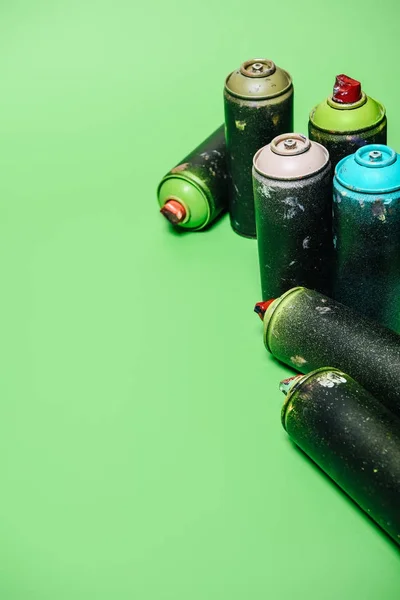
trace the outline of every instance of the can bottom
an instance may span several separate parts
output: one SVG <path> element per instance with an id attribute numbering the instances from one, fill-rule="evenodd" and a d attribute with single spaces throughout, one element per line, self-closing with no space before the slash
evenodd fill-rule
<path id="1" fill-rule="evenodd" d="M 234 232 L 242 237 L 244 237 L 250 239 L 256 239 L 256 233 L 252 234 L 248 233 L 249 232 L 244 232 L 235 227 L 231 221 L 231 227 Z"/>

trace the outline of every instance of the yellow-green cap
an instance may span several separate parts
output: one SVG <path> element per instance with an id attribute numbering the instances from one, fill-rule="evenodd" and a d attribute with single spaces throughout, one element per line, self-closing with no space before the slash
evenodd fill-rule
<path id="1" fill-rule="evenodd" d="M 363 94 L 361 100 L 352 104 L 344 104 L 336 102 L 331 98 L 326 99 L 315 107 L 310 114 L 310 120 L 312 124 L 320 129 L 334 133 L 342 133 L 358 131 L 371 128 L 378 124 L 385 117 L 385 109 L 382 104 L 370 97 Z"/>

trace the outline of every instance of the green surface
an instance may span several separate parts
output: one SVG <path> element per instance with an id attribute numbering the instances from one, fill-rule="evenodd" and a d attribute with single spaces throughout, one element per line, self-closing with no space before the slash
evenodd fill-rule
<path id="1" fill-rule="evenodd" d="M 0 7 L 0 168 L 1 371 L 0 382 L 0 598 L 6 600 L 148 599 L 152 600 L 399 599 L 400 590 L 400 551 L 325 476 L 291 445 L 279 422 L 282 399 L 277 382 L 290 371 L 274 362 L 262 345 L 262 326 L 251 310 L 259 294 L 256 242 L 231 233 L 227 217 L 208 232 L 175 235 L 157 211 L 156 186 L 165 172 L 219 125 L 223 117 L 222 93 L 225 76 L 244 59 L 265 55 L 290 71 L 295 81 L 295 127 L 305 133 L 310 109 L 330 92 L 335 74 L 344 72 L 362 81 L 365 91 L 387 104 L 390 146 L 400 149 L 399 83 L 396 74 L 398 51 L 398 2 L 334 2 L 319 9 L 312 0 L 259 4 L 255 15 L 237 0 L 138 4 L 132 0 L 48 2 L 11 0 Z M 325 57 L 326 27 L 335 33 Z"/>

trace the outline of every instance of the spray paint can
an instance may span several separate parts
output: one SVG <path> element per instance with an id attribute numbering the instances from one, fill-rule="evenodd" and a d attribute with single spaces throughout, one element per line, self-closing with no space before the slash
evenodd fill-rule
<path id="1" fill-rule="evenodd" d="M 326 293 L 330 292 L 332 241 L 332 187 L 331 170 L 328 151 L 321 145 L 311 141 L 301 134 L 287 133 L 274 138 L 271 143 L 261 149 L 255 154 L 253 164 L 253 183 L 260 270 L 263 300 L 277 296 L 297 285 L 303 285 Z"/>
<path id="2" fill-rule="evenodd" d="M 224 93 L 225 117 L 228 169 L 230 176 L 230 186 L 229 209 L 232 228 L 239 234 L 248 237 L 256 237 L 256 231 L 252 179 L 252 165 L 253 157 L 257 150 L 281 133 L 293 131 L 293 88 L 291 75 L 274 64 L 270 59 L 254 59 L 245 62 L 226 78 Z"/>
<path id="3" fill-rule="evenodd" d="M 297 287 L 287 292 L 277 299 L 256 305 L 256 310 L 264 320 L 264 345 L 277 359 L 303 373 L 307 373 L 327 365 L 343 370 L 355 379 L 400 418 L 400 336 L 376 322 L 367 319 L 350 308 L 327 297 L 318 292 L 301 287 Z"/>
<path id="4" fill-rule="evenodd" d="M 282 411 L 282 425 L 293 441 L 326 473 L 373 519 L 400 545 L 400 421 L 356 381 L 340 370 L 324 367 L 305 376 L 295 377 L 292 382 L 282 381 L 281 388 L 287 395 Z"/>
<path id="5" fill-rule="evenodd" d="M 194 150 L 164 176 L 159 185 L 157 192 L 159 204 L 161 208 L 160 212 L 176 227 L 188 230 L 197 230 L 202 229 L 216 220 L 227 207 L 228 201 L 228 179 L 226 161 L 226 150 L 224 126 L 221 126 Z"/>
<path id="6" fill-rule="evenodd" d="M 337 76 L 332 95 L 311 110 L 309 121 L 309 135 L 310 139 L 318 142 L 325 146 L 329 152 L 333 170 L 341 159 L 357 150 L 361 146 L 374 143 L 381 144 L 386 144 L 387 136 L 387 122 L 384 106 L 364 93 L 361 89 L 361 83 L 343 74 Z"/>
<path id="7" fill-rule="evenodd" d="M 341 160 L 336 168 L 334 183 L 333 223 L 334 237 L 334 298 L 350 306 L 367 316 L 400 333 L 400 156 L 392 149 L 383 145 L 369 145 L 359 149 L 356 153 Z"/>

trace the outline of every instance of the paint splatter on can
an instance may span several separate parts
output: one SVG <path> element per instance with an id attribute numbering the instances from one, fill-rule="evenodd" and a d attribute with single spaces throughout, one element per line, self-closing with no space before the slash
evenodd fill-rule
<path id="1" fill-rule="evenodd" d="M 326 473 L 377 523 L 400 545 L 400 513 L 399 508 L 400 486 L 400 421 L 356 381 L 340 370 L 324 367 L 305 376 L 295 379 L 289 389 L 285 381 L 281 389 L 287 394 L 282 411 L 282 424 L 292 440 Z"/>
<path id="2" fill-rule="evenodd" d="M 301 134 L 287 133 L 279 136 L 255 154 L 253 164 L 253 183 L 259 260 L 263 300 L 277 296 L 297 285 L 303 285 L 326 293 L 330 292 L 332 241 L 331 231 L 332 225 L 332 187 L 331 170 L 328 151 L 319 143 L 313 142 Z"/>
<path id="3" fill-rule="evenodd" d="M 299 287 L 290 290 L 272 302 L 256 306 L 258 314 L 263 313 L 265 346 L 277 359 L 303 373 L 307 373 L 327 365 L 343 370 L 355 379 L 400 418 L 400 336 L 376 322 L 369 320 L 350 308 L 316 291 Z"/>
<path id="4" fill-rule="evenodd" d="M 224 126 L 221 126 L 201 144 L 166 174 L 159 184 L 157 194 L 161 212 L 175 227 L 188 230 L 199 230 L 209 225 L 218 218 L 228 205 L 228 178 L 226 162 L 226 150 Z"/>
<path id="5" fill-rule="evenodd" d="M 368 145 L 360 149 L 354 154 L 343 159 L 337 164 L 334 180 L 333 226 L 334 236 L 334 298 L 348 305 L 367 316 L 400 333 L 400 156 L 392 149 L 383 145 Z"/>
<path id="6" fill-rule="evenodd" d="M 309 139 L 319 142 L 329 150 L 333 171 L 341 159 L 354 152 L 360 147 L 371 143 L 386 144 L 387 136 L 387 121 L 383 105 L 367 95 L 362 91 L 360 82 L 342 74 L 337 76 L 332 95 L 311 110 L 309 121 Z"/>
<path id="7" fill-rule="evenodd" d="M 291 76 L 284 70 L 278 67 L 269 59 L 253 59 L 243 63 L 240 68 L 232 72 L 226 79 L 224 91 L 225 117 L 228 169 L 230 176 L 230 188 L 229 209 L 232 228 L 239 234 L 248 237 L 256 237 L 256 231 L 251 169 L 253 157 L 257 150 L 281 133 L 293 131 L 293 88 Z"/>

